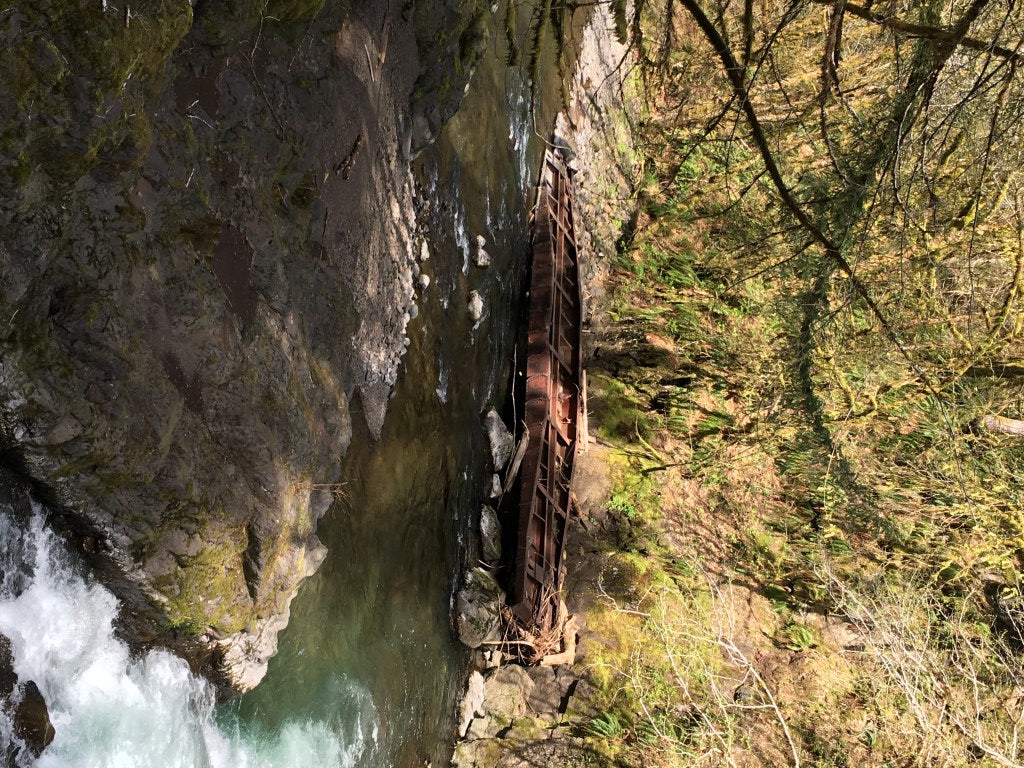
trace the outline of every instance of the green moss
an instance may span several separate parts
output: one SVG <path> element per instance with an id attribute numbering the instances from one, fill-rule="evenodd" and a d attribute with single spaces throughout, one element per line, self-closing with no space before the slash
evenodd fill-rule
<path id="1" fill-rule="evenodd" d="M 14 42 L 14 47 L 6 52 L 3 67 L 6 86 L 14 96 L 14 103 L 19 109 L 24 109 L 43 99 L 54 86 L 59 87 L 67 72 L 66 62 L 60 51 L 52 41 L 39 34 L 30 34 Z"/>
<path id="2" fill-rule="evenodd" d="M 23 150 L 19 155 L 15 163 L 10 168 L 10 174 L 12 183 L 17 187 L 21 187 L 25 185 L 31 177 L 32 169 L 32 165 Z"/>
<path id="3" fill-rule="evenodd" d="M 178 566 L 171 578 L 171 583 L 165 585 L 168 589 L 166 609 L 170 625 L 198 635 L 209 626 L 227 634 L 237 633 L 249 624 L 255 612 L 250 605 L 238 603 L 238 595 L 246 595 L 242 572 L 242 559 L 244 555 L 245 539 L 244 531 L 237 530 L 234 537 L 231 530 L 221 533 L 217 539 L 204 541 L 204 546 L 195 557 L 178 557 Z M 203 533 L 207 535 L 214 529 L 208 527 Z"/>
<path id="4" fill-rule="evenodd" d="M 20 29 L 18 36 L 3 41 L 7 48 L 0 60 L 0 101 L 12 108 L 1 129 L 5 156 L 20 158 L 9 166 L 8 176 L 15 186 L 25 184 L 33 168 L 39 167 L 56 180 L 73 181 L 89 171 L 100 157 L 111 151 L 115 166 L 132 165 L 144 157 L 152 141 L 144 101 L 147 90 L 161 82 L 166 64 L 191 25 L 192 13 L 189 0 L 163 0 L 131 6 L 130 13 L 99 2 L 81 5 L 48 0 L 20 5 L 8 21 Z"/>
<path id="5" fill-rule="evenodd" d="M 607 440 L 613 441 L 626 440 L 635 440 L 638 434 L 646 439 L 651 436 L 651 415 L 648 409 L 643 406 L 634 389 L 621 379 L 627 377 L 620 371 L 620 379 L 595 372 L 591 374 L 588 379 L 590 401 L 593 405 L 596 416 L 595 425 L 598 433 Z"/>
<path id="6" fill-rule="evenodd" d="M 464 741 L 459 743 L 456 747 L 456 756 L 461 756 L 460 764 L 469 764 L 466 759 L 471 755 L 475 765 L 488 766 L 497 764 L 506 745 L 503 739 L 486 739 L 468 742 Z"/>
<path id="7" fill-rule="evenodd" d="M 324 7 L 325 0 L 271 0 L 267 3 L 266 14 L 273 17 L 282 22 L 309 21 L 316 17 Z"/>
<path id="8" fill-rule="evenodd" d="M 539 739 L 548 725 L 545 721 L 530 717 L 520 717 L 513 719 L 510 723 L 511 729 L 506 738 L 519 739 L 526 741 L 533 741 Z"/>
<path id="9" fill-rule="evenodd" d="M 71 4 L 57 0 L 33 4 L 26 12 L 32 26 L 48 31 L 53 44 L 60 49 L 66 61 L 74 67 L 76 74 L 82 74 L 97 83 L 101 91 L 122 87 L 130 77 L 148 78 L 160 73 L 192 23 L 192 8 L 188 0 L 161 0 L 137 6 L 128 13 L 104 7 L 105 3 Z"/>
<path id="10" fill-rule="evenodd" d="M 203 39 L 215 45 L 228 46 L 255 35 L 260 26 L 267 0 L 219 0 L 204 4 L 196 18 L 196 25 Z"/>

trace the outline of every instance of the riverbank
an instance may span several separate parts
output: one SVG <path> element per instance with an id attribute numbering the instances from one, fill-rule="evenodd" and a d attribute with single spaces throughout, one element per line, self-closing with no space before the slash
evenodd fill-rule
<path id="1" fill-rule="evenodd" d="M 486 768 L 567 764 L 601 766 L 1004 766 L 1020 764 L 1019 726 L 1022 710 L 1019 442 L 978 428 L 978 413 L 1012 406 L 1001 381 L 950 369 L 957 331 L 934 321 L 936 311 L 959 319 L 941 291 L 923 303 L 902 303 L 905 274 L 881 245 L 870 254 L 902 278 L 873 273 L 869 289 L 887 297 L 888 319 L 922 347 L 895 351 L 889 339 L 805 242 L 794 242 L 759 160 L 742 137 L 742 115 L 726 126 L 712 89 L 720 62 L 680 21 L 678 42 L 648 87 L 642 148 L 645 172 L 638 188 L 636 235 L 610 252 L 596 282 L 587 359 L 592 446 L 580 456 L 569 548 L 566 603 L 581 623 L 576 664 L 565 668 L 483 672 L 482 706 L 456 750 L 456 765 Z M 814 158 L 807 128 L 773 124 L 793 169 Z M 921 360 L 941 370 L 949 389 L 929 388 Z M 780 71 L 800 73 L 801 48 L 795 46 Z M 759 108 L 772 115 L 778 103 L 765 96 Z"/>
<path id="2" fill-rule="evenodd" d="M 585 617 L 596 596 L 593 576 L 601 571 L 603 543 L 594 539 L 579 520 L 606 506 L 610 488 L 610 457 L 607 447 L 593 440 L 577 457 L 575 492 L 577 513 L 570 521 L 566 602 L 570 610 L 584 621 L 574 665 L 526 667 L 496 664 L 491 653 L 476 652 L 460 714 L 453 765 L 463 768 L 483 768 L 569 764 L 600 765 L 604 760 L 573 724 L 591 718 L 595 713 L 596 693 L 585 674 L 586 644 L 600 636 L 587 628 Z M 564 110 L 557 116 L 554 141 L 565 149 L 575 172 L 577 239 L 586 260 L 582 262 L 585 317 L 584 358 L 592 357 L 606 332 L 610 273 L 618 243 L 633 216 L 639 169 L 628 113 L 634 97 L 633 63 L 626 46 L 616 39 L 613 14 L 606 6 L 598 6 L 567 48 L 579 50 L 576 65 L 566 84 Z"/>

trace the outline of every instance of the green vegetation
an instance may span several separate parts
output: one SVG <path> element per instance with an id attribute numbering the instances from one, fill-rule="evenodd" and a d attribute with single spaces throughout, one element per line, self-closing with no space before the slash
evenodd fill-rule
<path id="1" fill-rule="evenodd" d="M 193 634 L 199 634 L 211 626 L 226 635 L 242 631 L 256 614 L 251 604 L 240 604 L 239 595 L 246 595 L 242 566 L 245 540 L 244 531 L 223 531 L 219 533 L 211 526 L 204 526 L 202 549 L 195 555 L 177 557 L 177 566 L 167 578 L 167 584 L 157 584 L 168 596 L 165 609 L 171 626 L 184 629 Z"/>
<path id="2" fill-rule="evenodd" d="M 580 732 L 623 765 L 1009 766 L 1021 764 L 1022 681 L 1021 578 L 1024 571 L 1024 440 L 979 426 L 989 414 L 1021 418 L 1023 217 L 1015 181 L 1022 166 L 1019 132 L 1024 93 L 1013 46 L 999 35 L 1022 20 L 1018 9 L 951 1 L 886 5 L 885 15 L 853 3 L 738 5 L 684 1 L 645 3 L 629 27 L 644 67 L 647 108 L 639 133 L 646 160 L 636 237 L 619 252 L 609 313 L 614 323 L 590 368 L 592 427 L 608 447 L 615 474 L 608 513 L 617 525 L 602 592 L 586 617 L 603 641 L 586 659 L 599 714 L 579 724 Z"/>
<path id="3" fill-rule="evenodd" d="M 24 187 L 35 169 L 42 169 L 50 178 L 71 183 L 94 167 L 100 154 L 119 164 L 129 165 L 139 162 L 149 149 L 151 128 L 145 114 L 145 91 L 159 81 L 168 60 L 192 24 L 192 7 L 186 0 L 164 0 L 116 9 L 99 2 L 80 6 L 59 2 L 22 3 L 6 10 L 0 32 L 11 47 L 0 63 L 0 96 L 8 107 L 0 127 L 0 150 L 17 162 L 1 165 L 0 184 Z"/>

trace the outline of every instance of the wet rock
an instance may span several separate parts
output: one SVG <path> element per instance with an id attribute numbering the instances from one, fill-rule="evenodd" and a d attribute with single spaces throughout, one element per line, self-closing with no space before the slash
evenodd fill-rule
<path id="1" fill-rule="evenodd" d="M 47 705 L 40 691 L 33 681 L 28 681 L 22 686 L 20 702 L 14 707 L 12 719 L 15 733 L 25 744 L 27 749 L 34 757 L 38 757 L 42 752 L 55 738 L 55 730 L 50 720 Z"/>
<path id="2" fill-rule="evenodd" d="M 514 449 L 514 438 L 511 432 L 506 426 L 497 412 L 491 407 L 484 416 L 484 425 L 490 449 L 493 466 L 496 470 L 501 470 L 508 463 Z"/>
<path id="3" fill-rule="evenodd" d="M 484 690 L 484 679 L 479 671 L 472 671 L 467 682 L 467 688 L 459 707 L 459 723 L 457 729 L 458 738 L 465 738 L 471 723 L 475 717 L 483 714 Z"/>
<path id="4" fill-rule="evenodd" d="M 488 570 L 478 567 L 466 572 L 462 586 L 457 594 L 455 604 L 455 628 L 460 641 L 469 648 L 476 649 L 486 642 L 500 639 L 498 634 L 501 618 L 500 612 L 505 599 L 505 594 Z"/>
<path id="5" fill-rule="evenodd" d="M 489 266 L 491 262 L 490 254 L 485 250 L 486 240 L 483 236 L 478 235 L 476 239 L 476 247 L 473 258 L 475 266 L 482 268 Z"/>
<path id="6" fill-rule="evenodd" d="M 38 758 L 42 752 L 55 738 L 55 730 L 50 720 L 47 704 L 34 680 L 20 683 L 13 669 L 13 659 L 10 642 L 6 636 L 0 635 L 0 705 L 10 718 L 15 734 L 24 744 L 33 757 Z M 17 764 L 17 754 L 8 755 L 7 765 Z"/>
<path id="7" fill-rule="evenodd" d="M 482 298 L 476 290 L 470 292 L 467 304 L 467 312 L 470 318 L 474 323 L 478 323 L 481 319 L 483 314 L 483 302 Z"/>
<path id="8" fill-rule="evenodd" d="M 6 699 L 11 695 L 17 683 L 17 677 L 13 669 L 13 658 L 10 641 L 6 636 L 0 634 L 0 698 Z"/>
<path id="9" fill-rule="evenodd" d="M 502 495 L 503 487 L 499 475 L 493 473 L 490 477 L 490 481 L 487 488 L 487 494 L 489 499 L 497 499 Z"/>
<path id="10" fill-rule="evenodd" d="M 490 565 L 497 563 L 501 555 L 501 528 L 496 511 L 491 507 L 486 505 L 481 508 L 479 532 L 481 543 L 481 560 Z"/>
<path id="11" fill-rule="evenodd" d="M 421 274 L 418 278 L 418 286 L 422 291 L 429 287 L 431 280 L 430 276 L 426 274 Z"/>
<path id="12" fill-rule="evenodd" d="M 434 140 L 444 125 L 458 110 L 467 92 L 477 64 L 486 49 L 489 18 L 486 7 L 478 4 L 452 4 L 448 6 L 432 3 L 413 5 L 413 12 L 418 29 L 421 53 L 425 60 L 420 76 L 413 87 L 412 116 L 406 142 L 406 150 L 410 158 L 414 158 Z"/>

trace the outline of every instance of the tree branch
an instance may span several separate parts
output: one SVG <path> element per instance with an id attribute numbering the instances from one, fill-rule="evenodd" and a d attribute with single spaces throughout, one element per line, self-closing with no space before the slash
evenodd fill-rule
<path id="1" fill-rule="evenodd" d="M 757 114 L 750 100 L 744 70 L 734 56 L 728 43 L 700 6 L 698 0 L 679 0 L 698 26 L 719 57 L 750 130 L 751 136 L 774 186 L 784 205 L 813 240 L 824 250 L 826 258 L 847 278 L 854 292 L 864 303 L 879 323 L 885 336 L 893 343 L 929 391 L 935 391 L 931 380 L 917 363 L 843 253 L 840 246 L 811 218 L 798 201 L 782 175 Z M 923 90 L 926 103 L 939 72 L 959 43 L 966 38 L 967 30 L 991 0 L 973 0 L 972 4 L 953 28 L 937 36 L 934 55 L 919 76 L 909 82 L 904 102 L 896 110 L 903 117 L 896 122 L 898 132 L 892 142 L 897 148 L 900 141 L 909 131 L 914 119 L 911 106 Z M 847 3 L 844 8 L 855 15 L 853 4 Z"/>
<path id="2" fill-rule="evenodd" d="M 1018 64 L 1024 64 L 1024 54 L 1007 47 L 997 45 L 993 42 L 966 36 L 958 36 L 956 29 L 924 25 L 905 21 L 894 16 L 885 16 L 875 12 L 870 6 L 863 6 L 847 2 L 844 6 L 845 12 L 906 37 L 925 39 L 937 42 L 951 42 L 963 47 L 980 52 L 989 53 Z M 818 4 L 835 5 L 835 0 L 812 0 Z"/>

